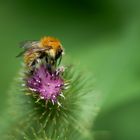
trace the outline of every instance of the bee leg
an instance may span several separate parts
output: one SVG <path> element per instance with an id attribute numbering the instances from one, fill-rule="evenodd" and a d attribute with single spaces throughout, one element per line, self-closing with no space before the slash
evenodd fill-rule
<path id="1" fill-rule="evenodd" d="M 50 73 L 52 73 L 51 65 L 49 64 L 47 64 L 47 68 Z"/>
<path id="2" fill-rule="evenodd" d="M 61 62 L 62 58 L 62 55 L 61 55 L 58 61 L 57 67 L 58 66 L 59 66 Z"/>
<path id="3" fill-rule="evenodd" d="M 51 71 L 54 72 L 56 68 L 56 63 L 54 59 L 52 59 L 50 63 Z"/>
<path id="4" fill-rule="evenodd" d="M 50 69 L 49 61 L 48 57 L 45 57 L 45 63 L 48 70 Z"/>
<path id="5" fill-rule="evenodd" d="M 30 64 L 29 68 L 30 66 L 29 72 L 30 70 L 30 74 L 34 74 L 33 73 L 35 69 L 36 61 L 35 60 Z"/>

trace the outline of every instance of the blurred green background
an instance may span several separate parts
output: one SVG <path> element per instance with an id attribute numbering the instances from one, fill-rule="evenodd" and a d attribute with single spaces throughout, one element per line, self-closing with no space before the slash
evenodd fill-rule
<path id="1" fill-rule="evenodd" d="M 14 77 L 19 70 L 21 66 L 22 59 L 14 57 L 21 51 L 19 47 L 19 41 L 39 39 L 45 35 L 54 36 L 60 39 L 65 49 L 66 54 L 70 59 L 78 64 L 80 63 L 81 69 L 84 68 L 93 73 L 96 79 L 97 88 L 101 94 L 102 101 L 101 108 L 94 125 L 93 126 L 93 131 L 95 134 L 95 140 L 140 140 L 140 62 L 140 0 L 119 0 L 115 1 L 109 0 L 62 0 L 56 1 L 40 0 L 15 0 L 11 1 L 6 0 L 4 1 L 0 1 L 0 105 L 1 113 L 3 112 L 6 99 L 6 95 L 10 85 Z"/>

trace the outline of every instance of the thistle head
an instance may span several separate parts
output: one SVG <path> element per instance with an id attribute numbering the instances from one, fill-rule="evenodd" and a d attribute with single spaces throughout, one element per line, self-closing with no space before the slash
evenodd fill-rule
<path id="1" fill-rule="evenodd" d="M 93 84 L 91 82 L 91 77 L 87 78 L 87 72 L 85 75 L 79 71 L 79 67 L 78 69 L 72 65 L 67 65 L 66 70 L 64 66 L 59 67 L 57 61 L 58 59 L 61 63 L 61 53 L 56 53 L 55 60 L 52 56 L 52 52 L 48 49 L 48 53 L 44 53 L 42 48 L 39 48 L 38 41 L 32 41 L 34 42 L 29 42 L 25 45 L 26 47 L 24 55 L 25 55 L 28 61 L 24 62 L 24 67 L 20 73 L 19 81 L 15 81 L 10 90 L 8 94 L 9 105 L 8 114 L 5 114 L 5 122 L 11 122 L 9 126 L 6 124 L 8 131 L 4 131 L 4 136 L 7 136 L 7 139 L 24 139 L 29 140 L 33 139 L 38 140 L 44 139 L 51 140 L 61 140 L 68 139 L 66 140 L 74 139 L 78 140 L 89 139 L 93 136 L 89 134 L 93 122 L 93 118 L 96 114 L 95 109 L 96 104 L 94 95 L 96 95 L 91 88 L 93 88 Z M 22 78 L 22 85 L 25 86 L 21 91 L 21 86 L 18 86 L 21 81 Z M 25 94 L 19 94 L 23 89 Z M 64 97 L 65 95 L 65 100 L 60 97 Z M 27 62 L 30 62 L 30 66 Z M 60 108 L 59 106 L 62 104 Z M 24 96 L 29 95 L 31 96 Z"/>
<path id="2" fill-rule="evenodd" d="M 35 94 L 39 95 L 39 98 L 42 99 L 46 100 L 50 100 L 53 104 L 57 102 L 57 99 L 60 94 L 62 94 L 62 92 L 64 89 L 64 79 L 62 78 L 63 68 L 59 68 L 55 70 L 56 71 L 50 73 L 47 68 L 44 64 L 42 64 L 37 68 L 35 69 L 31 75 L 26 78 L 26 84 L 27 88 Z"/>

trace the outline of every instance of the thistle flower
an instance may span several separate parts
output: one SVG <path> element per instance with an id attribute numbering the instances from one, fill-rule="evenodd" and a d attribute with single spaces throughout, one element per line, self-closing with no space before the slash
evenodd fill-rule
<path id="1" fill-rule="evenodd" d="M 62 78 L 62 74 L 64 69 L 63 67 L 56 69 L 54 72 L 50 73 L 47 68 L 44 64 L 41 64 L 39 67 L 34 70 L 33 74 L 26 78 L 26 85 L 29 90 L 33 92 L 35 93 L 33 94 L 38 94 L 41 100 L 42 99 L 43 99 L 47 101 L 50 100 L 54 105 L 54 103 L 58 103 L 57 97 L 61 95 L 62 97 L 62 92 L 64 89 L 64 79 Z"/>
<path id="2" fill-rule="evenodd" d="M 90 140 L 92 136 L 90 132 L 90 128 L 92 127 L 93 120 L 97 113 L 96 108 L 96 104 L 98 100 L 96 97 L 96 93 L 93 89 L 93 85 L 91 81 L 91 77 L 88 78 L 87 72 L 84 76 L 84 73 L 79 71 L 75 66 L 68 64 L 66 70 L 64 66 L 58 67 L 58 65 L 61 61 L 61 54 L 59 49 L 55 59 L 52 58 L 53 54 L 51 49 L 45 55 L 40 48 L 36 48 L 37 42 L 30 42 L 25 45 L 26 47 L 25 52 L 29 52 L 29 55 L 25 54 L 24 63 L 24 66 L 21 70 L 20 75 L 18 75 L 18 80 L 14 81 L 9 91 L 7 101 L 8 106 L 8 110 L 5 114 L 4 121 L 0 121 L 3 127 L 5 122 L 8 123 L 1 135 L 3 140 L 16 139 L 33 140 L 31 139 L 40 140 L 74 140 L 72 139 L 81 140 Z M 21 90 L 21 86 L 21 82 L 25 87 Z M 27 58 L 26 60 L 32 63 L 26 63 L 25 58 Z M 65 100 L 59 96 L 65 97 Z M 24 96 L 26 95 L 32 95 L 30 96 Z M 61 103 L 63 105 L 60 107 Z M 31 45 L 35 45 L 34 47 Z"/>
<path id="3" fill-rule="evenodd" d="M 61 94 L 63 96 L 61 93 L 61 92 L 64 88 L 64 80 L 61 75 L 64 69 L 63 70 L 57 67 L 60 63 L 64 52 L 63 48 L 59 40 L 52 37 L 45 37 L 37 41 L 29 41 L 24 43 L 22 47 L 24 48 L 24 51 L 19 54 L 18 56 L 24 54 L 24 63 L 26 67 L 27 71 L 26 72 L 25 84 L 30 93 L 31 91 L 33 94 L 34 95 L 39 95 L 39 99 L 43 99 L 47 101 L 51 101 L 54 105 L 54 103 L 58 103 L 59 104 L 57 97 Z"/>

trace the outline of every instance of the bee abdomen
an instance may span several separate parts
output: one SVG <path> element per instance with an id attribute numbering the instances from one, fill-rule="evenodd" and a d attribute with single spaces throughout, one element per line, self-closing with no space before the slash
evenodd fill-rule
<path id="1" fill-rule="evenodd" d="M 38 58 L 39 58 L 40 54 L 39 56 L 39 53 L 26 53 L 24 56 L 24 61 L 27 66 L 32 66 L 33 62 Z"/>

